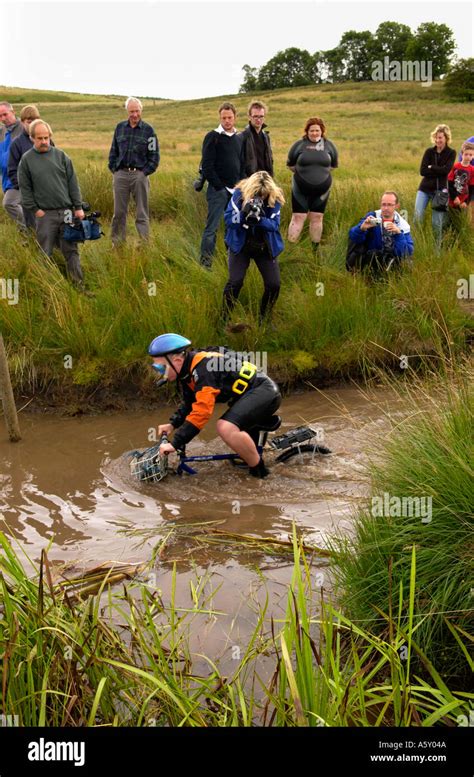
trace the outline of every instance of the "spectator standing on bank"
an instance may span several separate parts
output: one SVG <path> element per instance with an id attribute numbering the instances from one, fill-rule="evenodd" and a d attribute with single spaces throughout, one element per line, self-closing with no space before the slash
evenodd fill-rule
<path id="1" fill-rule="evenodd" d="M 327 205 L 332 184 L 331 170 L 338 168 L 338 155 L 336 147 L 326 136 L 326 126 L 322 119 L 317 117 L 313 117 L 308 119 L 305 125 L 303 138 L 294 143 L 289 152 L 288 156 L 287 165 L 293 173 L 292 190 L 292 217 L 288 231 L 288 241 L 297 243 L 306 219 L 309 212 L 309 229 L 313 250 L 317 252 L 322 234 L 324 213 Z"/>
<path id="2" fill-rule="evenodd" d="M 136 206 L 136 216 L 135 225 L 140 238 L 147 240 L 149 236 L 149 197 L 150 185 L 149 176 L 155 172 L 160 162 L 159 142 L 153 127 L 142 120 L 142 103 L 138 98 L 130 97 L 125 102 L 128 118 L 117 125 L 115 130 L 109 155 L 109 168 L 113 175 L 114 213 L 112 221 L 112 241 L 115 247 L 126 240 L 126 222 L 130 196 L 134 199 Z"/>
<path id="3" fill-rule="evenodd" d="M 251 102 L 248 108 L 248 113 L 249 123 L 246 129 L 241 133 L 242 143 L 243 173 L 247 179 L 254 173 L 263 170 L 273 177 L 273 157 L 269 133 L 266 131 L 265 117 L 267 108 L 263 102 L 256 100 Z"/>
<path id="4" fill-rule="evenodd" d="M 20 120 L 24 131 L 14 139 L 11 144 L 8 161 L 8 176 L 14 189 L 19 192 L 18 173 L 18 169 L 22 156 L 33 147 L 33 142 L 30 136 L 29 130 L 33 121 L 40 118 L 40 113 L 35 105 L 27 105 L 22 108 L 20 114 Z M 22 207 L 24 220 L 26 227 L 35 230 L 35 212 Z M 50 145 L 54 145 L 52 141 Z"/>
<path id="5" fill-rule="evenodd" d="M 242 177 L 242 161 L 241 157 L 242 145 L 242 138 L 235 128 L 236 111 L 234 105 L 229 102 L 223 102 L 219 108 L 219 125 L 205 136 L 202 149 L 202 175 L 208 181 L 207 192 L 208 215 L 201 242 L 200 257 L 200 264 L 207 269 L 211 268 L 216 244 L 218 227 L 236 184 Z"/>
<path id="6" fill-rule="evenodd" d="M 23 128 L 21 122 L 17 119 L 12 106 L 9 102 L 3 101 L 0 104 L 0 169 L 2 177 L 3 206 L 8 215 L 22 227 L 25 226 L 19 191 L 15 189 L 11 181 L 8 176 L 8 163 L 11 144 L 22 132 Z"/>
<path id="7" fill-rule="evenodd" d="M 414 223 L 420 223 L 428 204 L 433 204 L 433 199 L 437 191 L 447 191 L 447 177 L 455 161 L 456 153 L 454 149 L 450 147 L 451 137 L 451 130 L 447 124 L 438 124 L 431 134 L 431 139 L 434 145 L 425 150 L 421 163 L 420 173 L 423 177 L 416 195 L 414 218 Z M 439 248 L 441 244 L 443 230 L 448 220 L 447 207 L 441 211 L 431 207 L 432 227 Z"/>
<path id="8" fill-rule="evenodd" d="M 38 243 L 47 256 L 51 257 L 55 246 L 59 247 L 65 259 L 68 274 L 72 281 L 79 289 L 83 290 L 83 276 L 77 244 L 63 239 L 63 235 L 66 222 L 71 222 L 73 218 L 84 219 L 84 214 L 80 189 L 71 159 L 61 149 L 51 146 L 51 127 L 40 118 L 30 125 L 30 133 L 34 146 L 22 156 L 18 170 L 18 178 L 23 206 L 28 210 L 34 211 L 36 219 L 36 235 Z"/>

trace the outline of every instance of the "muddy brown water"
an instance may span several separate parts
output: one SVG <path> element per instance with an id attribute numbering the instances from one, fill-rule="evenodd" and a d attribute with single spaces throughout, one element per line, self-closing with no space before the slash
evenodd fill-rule
<path id="1" fill-rule="evenodd" d="M 2 426 L 0 444 L 0 511 L 4 528 L 35 561 L 52 538 L 49 560 L 67 563 L 75 573 L 109 560 L 132 563 L 149 561 L 154 546 L 170 527 L 218 520 L 219 530 L 287 540 L 291 535 L 293 520 L 307 541 L 324 548 L 331 533 L 350 531 L 353 509 L 369 489 L 363 463 L 389 431 L 391 420 L 404 414 L 398 399 L 384 389 L 368 392 L 355 387 L 298 393 L 284 400 L 280 412 L 283 419 L 282 432 L 309 422 L 323 426 L 325 443 L 333 452 L 301 467 L 297 460 L 273 465 L 271 477 L 259 482 L 226 463 L 200 463 L 198 476 L 170 476 L 158 484 L 142 484 L 132 479 L 124 451 L 147 447 L 149 430 L 166 421 L 171 409 L 160 406 L 155 413 L 140 413 L 74 418 L 20 414 L 23 441 L 14 445 L 7 442 Z M 218 614 L 199 616 L 190 630 L 191 649 L 219 660 L 222 671 L 232 671 L 240 650 L 244 651 L 257 619 L 256 609 L 268 597 L 269 611 L 278 621 L 284 618 L 292 564 L 288 560 L 230 545 L 197 543 L 177 538 L 166 548 L 153 571 L 164 601 L 169 603 L 173 561 L 177 569 L 176 600 L 179 607 L 192 608 L 191 584 L 207 575 L 205 592 L 215 591 L 213 605 Z M 188 448 L 189 453 L 225 451 L 212 422 Z M 315 560 L 314 568 L 325 588 L 330 587 L 325 560 Z M 265 458 L 271 466 L 271 452 Z"/>

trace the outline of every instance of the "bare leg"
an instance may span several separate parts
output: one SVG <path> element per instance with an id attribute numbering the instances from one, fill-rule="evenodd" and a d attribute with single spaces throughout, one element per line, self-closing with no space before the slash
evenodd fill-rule
<path id="1" fill-rule="evenodd" d="M 319 213 L 311 212 L 309 215 L 309 231 L 311 239 L 313 243 L 319 244 L 322 235 L 323 223 L 323 214 Z"/>
<path id="2" fill-rule="evenodd" d="M 243 432 L 234 424 L 223 419 L 218 419 L 216 427 L 217 431 L 222 440 L 247 463 L 249 467 L 254 467 L 260 462 L 260 456 L 253 441 L 247 432 Z"/>
<path id="3" fill-rule="evenodd" d="M 299 238 L 303 228 L 307 215 L 303 213 L 293 213 L 291 221 L 289 225 L 288 232 L 288 240 L 293 243 L 297 242 Z"/>

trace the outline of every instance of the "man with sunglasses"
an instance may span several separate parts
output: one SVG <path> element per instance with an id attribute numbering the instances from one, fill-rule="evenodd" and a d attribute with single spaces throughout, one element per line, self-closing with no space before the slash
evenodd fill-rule
<path id="1" fill-rule="evenodd" d="M 265 103 L 255 100 L 250 103 L 248 110 L 249 125 L 241 134 L 242 142 L 242 154 L 244 171 L 246 178 L 254 173 L 263 170 L 269 173 L 273 178 L 273 155 L 271 146 L 269 133 L 265 131 L 266 126 L 265 121 L 266 109 Z"/>

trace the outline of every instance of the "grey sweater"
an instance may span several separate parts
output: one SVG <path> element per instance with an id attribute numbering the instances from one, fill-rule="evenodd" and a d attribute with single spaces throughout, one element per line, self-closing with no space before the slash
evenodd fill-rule
<path id="1" fill-rule="evenodd" d="M 23 207 L 32 210 L 49 210 L 67 208 L 81 209 L 82 205 L 81 193 L 71 159 L 60 148 L 52 147 L 46 152 L 38 152 L 34 148 L 28 151 L 22 156 L 18 169 L 18 178 Z"/>

